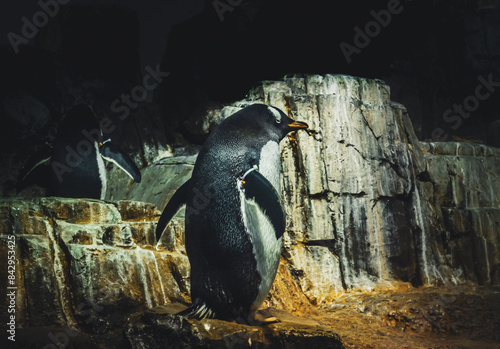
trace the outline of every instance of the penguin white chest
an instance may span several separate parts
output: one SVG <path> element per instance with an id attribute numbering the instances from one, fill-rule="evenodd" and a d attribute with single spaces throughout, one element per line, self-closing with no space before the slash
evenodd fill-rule
<path id="1" fill-rule="evenodd" d="M 257 264 L 257 270 L 261 277 L 261 282 L 259 286 L 258 294 L 252 305 L 252 311 L 256 310 L 262 303 L 269 292 L 276 275 L 280 257 L 282 244 L 282 236 L 277 240 L 275 230 L 270 220 L 263 209 L 253 200 L 246 199 L 244 192 L 240 187 L 240 195 L 242 216 L 246 231 L 250 238 L 253 247 L 253 251 Z M 279 196 L 281 196 L 280 177 L 281 167 L 279 149 L 279 143 L 270 140 L 261 150 L 258 166 L 258 171 L 272 184 Z"/>

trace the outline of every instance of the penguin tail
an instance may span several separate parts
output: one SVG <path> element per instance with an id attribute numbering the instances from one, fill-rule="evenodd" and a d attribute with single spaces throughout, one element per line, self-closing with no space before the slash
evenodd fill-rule
<path id="1" fill-rule="evenodd" d="M 189 307 L 181 312 L 177 313 L 177 315 L 185 317 L 192 319 L 199 319 L 197 320 L 214 318 L 216 316 L 215 312 L 208 307 L 205 302 L 198 298 L 196 298 L 193 304 Z"/>

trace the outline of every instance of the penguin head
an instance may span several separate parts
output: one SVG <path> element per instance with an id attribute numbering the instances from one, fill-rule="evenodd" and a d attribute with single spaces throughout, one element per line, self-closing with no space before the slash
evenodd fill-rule
<path id="1" fill-rule="evenodd" d="M 253 139 L 258 138 L 273 140 L 279 143 L 287 134 L 295 130 L 303 129 L 307 129 L 308 125 L 303 122 L 296 121 L 290 118 L 282 111 L 275 107 L 262 104 L 252 104 L 234 114 L 226 120 L 230 123 L 234 124 L 234 128 L 239 127 L 243 127 L 247 136 L 251 136 Z"/>
<path id="2" fill-rule="evenodd" d="M 288 117 L 284 112 L 277 108 L 272 106 L 267 106 L 267 110 L 274 118 L 274 120 L 271 119 L 268 123 L 269 127 L 270 127 L 271 131 L 278 134 L 280 140 L 284 138 L 287 134 L 293 131 L 301 129 L 307 129 L 308 125 L 304 122 L 296 121 Z"/>

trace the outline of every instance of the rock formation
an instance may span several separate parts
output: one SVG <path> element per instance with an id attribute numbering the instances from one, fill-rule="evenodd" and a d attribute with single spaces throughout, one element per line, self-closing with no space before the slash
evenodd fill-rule
<path id="1" fill-rule="evenodd" d="M 391 102 L 389 88 L 382 81 L 335 75 L 289 75 L 278 81 L 265 81 L 255 86 L 245 99 L 223 109 L 220 119 L 251 103 L 268 103 L 310 124 L 310 133 L 301 132 L 282 142 L 282 184 L 287 223 L 282 256 L 277 278 L 264 306 L 301 316 L 318 319 L 318 312 L 329 311 L 327 318 L 295 327 L 293 319 L 266 329 L 210 320 L 206 322 L 185 321 L 167 314 L 164 304 L 189 303 L 189 266 L 183 245 L 183 210 L 174 218 L 158 245 L 154 236 L 156 220 L 171 195 L 190 175 L 196 156 L 196 148 L 178 149 L 174 155 L 157 160 L 142 170 L 143 181 L 132 185 L 126 175 L 110 167 L 107 202 L 81 199 L 44 198 L 28 200 L 4 199 L 0 200 L 0 256 L 7 256 L 5 239 L 12 233 L 16 236 L 17 325 L 26 329 L 67 326 L 90 338 L 94 335 L 121 337 L 123 330 L 131 347 L 141 347 L 151 340 L 179 340 L 179 332 L 169 337 L 165 333 L 176 328 L 187 336 L 178 343 L 194 345 L 229 346 L 220 331 L 242 334 L 238 345 L 253 342 L 255 348 L 278 343 L 318 344 L 327 339 L 337 343 L 335 332 L 340 323 L 336 310 L 347 297 L 379 292 L 386 294 L 422 286 L 453 287 L 457 285 L 496 286 L 500 283 L 500 198 L 500 149 L 469 143 L 422 143 L 417 139 L 406 111 L 402 105 Z M 390 326 L 408 325 L 410 331 L 431 332 L 434 327 L 453 329 L 444 315 L 435 320 L 421 320 L 435 310 L 415 311 L 402 304 L 399 310 L 383 305 L 377 313 L 377 301 L 361 301 L 354 306 L 364 317 L 367 312 Z M 498 318 L 482 339 L 499 340 L 493 333 L 498 330 Z M 482 300 L 496 310 L 498 297 L 480 296 Z M 314 340 L 304 339 L 313 333 L 323 333 Z M 6 314 L 7 303 L 1 303 L 0 313 Z M 1 270 L 0 280 L 7 280 L 6 270 Z M 35 343 L 47 343 L 46 336 Z"/>
<path id="2" fill-rule="evenodd" d="M 352 290 L 390 289 L 409 281 L 412 285 L 453 285 L 470 281 L 477 284 L 498 284 L 499 251 L 498 246 L 499 203 L 496 194 L 499 189 L 499 149 L 470 143 L 424 143 L 417 139 L 406 111 L 402 105 L 390 101 L 389 87 L 380 81 L 333 75 L 291 75 L 280 81 L 267 81 L 259 84 L 250 91 L 247 98 L 223 109 L 220 118 L 226 117 L 245 105 L 256 102 L 272 104 L 309 123 L 311 134 L 300 133 L 282 144 L 283 185 L 288 221 L 284 256 L 309 300 L 319 303 L 333 299 L 337 294 Z M 155 203 L 161 207 L 165 205 L 154 199 L 153 194 L 141 184 L 133 189 L 142 196 L 135 196 L 131 193 L 111 198 L 138 199 Z M 168 182 L 167 168 L 160 170 L 161 161 L 145 169 Z M 192 162 L 181 156 L 168 159 L 180 172 L 181 166 L 191 166 Z M 182 183 L 190 176 L 186 169 Z"/>
<path id="3" fill-rule="evenodd" d="M 168 302 L 186 300 L 187 257 L 177 252 L 181 246 L 166 244 L 161 253 L 154 248 L 156 244 L 154 232 L 159 213 L 152 204 L 122 201 L 113 204 L 87 199 L 42 198 L 30 200 L 2 200 L 0 204 L 2 228 L 0 233 L 4 239 L 10 234 L 16 235 L 16 253 L 17 263 L 15 284 L 18 289 L 18 300 L 16 312 L 19 326 L 30 327 L 53 325 L 80 327 L 99 332 L 109 331 L 125 320 L 130 311 L 164 304 Z M 7 244 L 2 244 L 2 256 L 7 256 Z M 7 280 L 6 270 L 2 270 L 2 279 Z M 4 307 L 1 314 L 7 314 Z"/>
<path id="4" fill-rule="evenodd" d="M 498 284 L 500 214 L 498 197 L 499 183 L 500 149 L 480 145 L 452 143 L 421 144 L 415 135 L 405 107 L 390 101 L 389 87 L 380 81 L 332 75 L 287 76 L 282 81 L 264 82 L 250 92 L 247 99 L 234 105 L 258 102 L 272 104 L 307 122 L 312 127 L 309 135 L 302 133 L 282 146 L 284 197 L 288 220 L 284 254 L 292 267 L 305 276 L 300 279 L 301 287 L 312 302 L 331 301 L 336 294 L 351 290 L 367 290 L 392 288 L 401 282 L 409 282 L 413 285 L 455 285 L 469 281 L 480 284 Z M 463 248 L 471 243 L 474 248 Z"/>

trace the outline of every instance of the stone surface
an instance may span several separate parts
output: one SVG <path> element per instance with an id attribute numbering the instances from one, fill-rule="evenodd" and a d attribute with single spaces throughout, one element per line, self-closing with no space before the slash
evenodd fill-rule
<path id="1" fill-rule="evenodd" d="M 268 314 L 280 318 L 281 322 L 265 326 L 246 325 L 213 319 L 201 320 L 190 320 L 171 314 L 179 311 L 173 306 L 159 307 L 144 312 L 132 315 L 125 329 L 126 336 L 132 348 L 162 348 L 166 347 L 179 348 L 303 348 L 307 347 L 330 348 L 343 348 L 340 338 L 331 327 L 323 325 L 314 320 L 295 317 L 285 312 L 269 311 Z"/>
<path id="2" fill-rule="evenodd" d="M 168 156 L 158 159 L 150 165 L 140 170 L 142 178 L 140 183 L 133 183 L 128 175 L 111 163 L 108 168 L 108 186 L 105 198 L 112 201 L 119 200 L 130 200 L 154 203 L 162 211 L 170 198 L 180 186 L 190 178 L 191 174 L 197 154 L 197 149 L 177 149 L 175 154 L 168 153 Z"/>
<path id="3" fill-rule="evenodd" d="M 282 143 L 283 184 L 284 200 L 288 218 L 285 245 L 287 262 L 298 272 L 301 288 L 311 301 L 317 304 L 331 300 L 341 292 L 357 289 L 367 290 L 395 287 L 398 282 L 431 283 L 436 280 L 424 280 L 420 269 L 428 269 L 426 251 L 415 246 L 422 231 L 428 233 L 422 226 L 423 220 L 418 205 L 419 188 L 417 184 L 417 175 L 424 170 L 423 155 L 404 108 L 390 102 L 389 88 L 380 81 L 330 75 L 310 75 L 306 76 L 288 76 L 282 81 L 264 82 L 253 89 L 246 100 L 235 105 L 256 102 L 267 103 L 278 107 L 310 125 L 310 133 L 301 132 Z"/>
<path id="4" fill-rule="evenodd" d="M 284 255 L 288 266 L 297 274 L 301 288 L 313 304 L 331 301 L 338 294 L 352 290 L 396 289 L 408 281 L 413 285 L 461 284 L 469 281 L 479 284 L 497 284 L 499 224 L 497 215 L 500 205 L 498 200 L 500 163 L 497 148 L 465 143 L 420 144 L 415 134 L 405 108 L 401 105 L 390 101 L 389 87 L 381 81 L 337 75 L 290 75 L 279 81 L 266 81 L 255 86 L 245 99 L 223 110 L 222 115 L 227 116 L 247 104 L 255 102 L 271 104 L 308 123 L 311 129 L 309 133 L 301 132 L 282 143 L 283 191 L 288 220 Z M 475 250 L 464 248 L 470 241 L 476 246 Z M 457 229 L 466 236 L 458 239 Z M 470 206 L 470 210 L 466 212 L 461 208 Z M 450 200 L 457 202 L 450 206 Z"/>
<path id="5" fill-rule="evenodd" d="M 126 201 L 108 203 L 96 200 L 53 198 L 41 198 L 30 200 L 4 199 L 0 200 L 2 255 L 6 258 L 7 235 L 16 235 L 16 255 L 18 262 L 16 270 L 16 284 L 19 296 L 17 303 L 18 327 L 25 328 L 44 326 L 64 326 L 97 333 L 104 333 L 119 328 L 131 312 L 175 301 L 188 301 L 186 280 L 189 266 L 186 256 L 175 249 L 176 245 L 166 241 L 160 249 L 156 249 L 155 227 L 160 213 L 152 204 Z M 0 308 L 2 316 L 7 315 L 7 305 L 3 299 Z M 1 270 L 2 284 L 7 278 L 6 270 Z"/>
<path id="6" fill-rule="evenodd" d="M 473 287 L 469 285 L 464 287 L 428 287 L 396 292 L 351 292 L 338 297 L 335 301 L 325 305 L 317 312 L 322 323 L 331 325 L 340 336 L 346 348 L 479 348 L 498 348 L 500 341 L 498 333 L 500 299 L 498 287 Z"/>
<path id="7" fill-rule="evenodd" d="M 405 108 L 401 105 L 390 101 L 389 88 L 380 81 L 333 75 L 290 75 L 279 81 L 264 81 L 254 87 L 246 99 L 222 109 L 221 120 L 246 105 L 257 102 L 273 104 L 312 126 L 310 133 L 300 132 L 282 143 L 283 191 L 288 220 L 285 237 L 284 264 L 310 302 L 318 304 L 332 300 L 339 294 L 352 290 L 397 289 L 409 282 L 412 286 L 427 285 L 451 285 L 472 282 L 478 284 L 498 284 L 498 222 L 499 162 L 497 148 L 467 143 L 421 143 L 416 137 Z M 178 178 L 159 165 L 145 169 L 146 175 L 155 179 L 167 177 L 161 200 L 154 202 L 162 208 L 178 186 L 190 176 L 191 164 L 183 170 L 184 178 L 176 183 L 169 181 Z M 136 194 L 129 192 L 124 198 L 151 201 L 153 186 L 143 187 L 142 183 L 136 187 Z M 175 156 L 168 160 L 178 164 Z"/>
<path id="8" fill-rule="evenodd" d="M 189 266 L 185 252 L 182 220 L 174 217 L 157 246 L 154 231 L 160 213 L 153 204 L 131 201 L 104 202 L 99 200 L 54 198 L 39 198 L 30 200 L 4 199 L 0 200 L 0 254 L 7 257 L 7 239 L 12 233 L 16 238 L 16 279 L 17 295 L 16 306 L 17 330 L 30 336 L 20 341 L 30 347 L 48 344 L 56 337 L 70 340 L 70 347 L 123 347 L 122 338 L 113 344 L 108 339 L 117 337 L 131 313 L 177 302 L 189 303 Z M 161 347 L 164 335 L 178 343 L 188 343 L 200 347 L 228 347 L 253 342 L 252 347 L 260 348 L 269 345 L 302 345 L 318 343 L 323 347 L 342 348 L 338 337 L 331 329 L 316 323 L 312 326 L 299 323 L 308 320 L 295 318 L 290 325 L 275 325 L 271 331 L 260 327 L 245 326 L 212 319 L 212 327 L 198 323 L 194 327 L 184 320 L 182 330 L 170 336 L 159 328 L 152 329 L 154 336 L 147 339 L 148 330 L 141 330 L 141 325 L 132 320 L 127 327 L 127 337 L 133 347 L 140 347 L 145 340 L 155 344 L 150 347 Z M 277 305 L 298 315 L 307 316 L 315 310 L 298 287 L 288 269 L 282 264 L 273 289 L 273 295 L 266 301 L 267 305 Z M 0 308 L 2 319 L 6 321 L 8 303 L 1 301 Z M 0 274 L 1 280 L 8 280 L 4 269 Z M 283 310 L 280 317 L 294 317 Z M 196 333 L 204 328 L 201 336 Z"/>
<path id="9" fill-rule="evenodd" d="M 436 193 L 436 204 L 441 210 L 443 217 L 446 234 L 444 239 L 446 251 L 450 256 L 459 274 L 459 281 L 471 281 L 477 284 L 486 285 L 490 284 L 499 285 L 500 279 L 500 149 L 482 145 L 467 143 L 450 142 L 446 143 L 422 143 L 425 154 L 427 169 L 426 174 Z"/>

